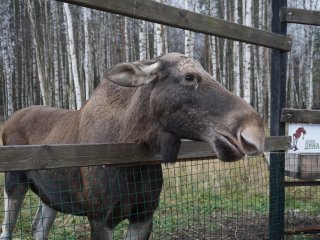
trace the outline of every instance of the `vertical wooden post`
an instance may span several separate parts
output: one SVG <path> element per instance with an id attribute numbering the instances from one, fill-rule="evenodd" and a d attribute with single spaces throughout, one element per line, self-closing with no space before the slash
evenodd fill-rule
<path id="1" fill-rule="evenodd" d="M 284 215 L 285 195 L 284 184 L 285 156 L 279 152 L 271 152 L 270 157 L 270 185 L 269 228 L 269 239 L 276 240 L 280 240 L 284 239 Z M 286 80 L 287 58 L 286 52 L 279 50 L 273 49 L 271 57 L 271 105 L 270 128 L 270 136 L 279 136 L 285 134 L 285 123 L 280 123 L 281 110 L 285 107 L 286 97 Z M 285 35 L 287 32 L 287 26 L 286 22 L 280 23 L 280 14 L 281 8 L 287 6 L 287 0 L 272 0 L 272 30 L 273 32 Z"/>

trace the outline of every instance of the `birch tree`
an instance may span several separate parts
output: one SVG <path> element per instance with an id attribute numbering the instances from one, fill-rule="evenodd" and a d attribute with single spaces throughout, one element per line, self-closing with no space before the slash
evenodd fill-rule
<path id="1" fill-rule="evenodd" d="M 156 23 L 154 23 L 154 52 L 156 56 L 159 56 L 165 53 L 167 53 L 167 40 L 166 27 L 163 25 Z M 160 3 L 165 3 L 165 1 L 163 0 L 155 0 Z"/>
<path id="2" fill-rule="evenodd" d="M 233 58 L 234 68 L 233 66 L 234 74 L 234 92 L 238 95 L 240 96 L 240 66 L 239 56 L 240 42 L 236 41 L 234 41 L 233 44 Z M 239 9 L 238 11 L 239 6 L 238 1 L 240 0 L 235 0 L 234 3 L 233 7 L 234 9 L 232 15 L 233 13 L 233 22 L 237 22 L 239 21 L 238 16 Z"/>
<path id="3" fill-rule="evenodd" d="M 59 77 L 59 41 L 58 26 L 59 22 L 58 17 L 58 13 L 57 4 L 54 0 L 51 3 L 52 10 L 53 26 L 53 72 L 54 70 L 53 77 L 54 75 L 53 82 L 53 100 L 54 106 L 60 107 L 61 106 L 60 102 L 59 93 L 60 88 Z"/>
<path id="4" fill-rule="evenodd" d="M 3 105 L 5 114 L 10 114 L 18 108 L 35 104 L 42 104 L 68 108 L 79 108 L 83 100 L 88 98 L 93 88 L 99 84 L 103 71 L 120 61 L 134 61 L 148 58 L 167 52 L 168 47 L 171 51 L 183 52 L 199 61 L 220 83 L 244 98 L 259 109 L 265 121 L 268 121 L 269 107 L 270 49 L 250 45 L 217 37 L 213 37 L 173 28 L 103 12 L 76 7 L 69 7 L 69 14 L 63 3 L 54 1 L 29 0 L 25 1 L 0 1 L 0 84 L 4 87 L 0 93 L 0 105 Z M 287 106 L 312 108 L 319 100 L 320 85 L 319 34 L 317 28 L 306 26 L 290 24 L 287 33 L 293 37 L 293 45 L 288 57 Z M 237 0 L 233 1 L 223 0 L 166 0 L 168 4 L 227 20 L 270 31 L 271 4 L 269 0 Z M 302 1 L 293 0 L 288 2 L 289 7 L 319 10 L 319 0 Z M 163 4 L 165 0 L 156 0 Z"/>
<path id="5" fill-rule="evenodd" d="M 147 59 L 147 37 L 146 26 L 146 22 L 143 20 L 139 20 L 139 58 L 140 60 L 144 60 Z"/>
<path id="6" fill-rule="evenodd" d="M 85 51 L 83 64 L 84 68 L 85 76 L 85 97 L 86 101 L 88 99 L 90 95 L 90 91 L 91 87 L 90 88 L 91 74 L 91 52 L 89 34 L 89 29 L 88 22 L 90 18 L 90 10 L 87 8 L 83 8 L 84 27 L 84 37 Z"/>
<path id="7" fill-rule="evenodd" d="M 129 24 L 128 18 L 126 17 L 124 17 L 124 24 L 123 28 L 124 26 L 125 42 L 125 55 L 126 59 L 124 60 L 127 62 L 131 60 L 132 59 L 131 56 L 132 55 L 131 51 L 130 42 L 132 41 L 130 37 Z"/>
<path id="8" fill-rule="evenodd" d="M 161 35 L 161 24 L 156 24 L 155 22 L 154 27 L 154 33 L 155 31 L 154 40 L 154 51 L 156 56 L 160 56 L 161 55 L 163 51 L 162 50 L 162 44 L 163 46 Z"/>
<path id="9" fill-rule="evenodd" d="M 262 60 L 261 58 L 262 66 L 262 76 L 261 74 L 262 83 L 261 81 L 262 87 L 262 105 L 261 114 L 263 119 L 265 123 L 268 123 L 269 117 L 269 86 L 270 72 L 270 68 L 269 53 L 270 53 L 269 49 L 265 48 L 263 48 L 262 53 Z M 269 1 L 267 0 L 263 0 L 262 16 L 263 22 L 263 29 L 267 31 L 270 30 L 269 21 Z"/>
<path id="10" fill-rule="evenodd" d="M 13 91 L 12 87 L 13 61 L 13 48 L 11 44 L 10 19 L 10 3 L 7 1 L 2 1 L 0 4 L 0 13 L 1 13 L 0 17 L 1 21 L 0 20 L 2 34 L 0 36 L 1 56 L 1 61 L 3 64 L 3 72 L 5 91 L 4 95 L 6 99 L 5 106 L 5 112 L 7 117 L 11 116 L 13 112 L 13 95 L 12 91 Z"/>
<path id="11" fill-rule="evenodd" d="M 67 3 L 64 3 L 63 6 L 66 18 L 67 24 L 68 45 L 71 63 L 71 67 L 73 80 L 75 94 L 76 102 L 76 109 L 80 109 L 82 104 L 81 101 L 80 78 L 79 80 L 78 67 L 76 54 L 73 30 L 73 25 L 72 18 L 69 6 Z"/>
<path id="12" fill-rule="evenodd" d="M 47 85 L 45 81 L 44 67 L 44 63 L 42 58 L 41 55 L 41 46 L 40 37 L 37 30 L 34 20 L 34 10 L 33 1 L 31 4 L 30 0 L 27 0 L 29 19 L 33 35 L 33 40 L 36 58 L 36 66 L 38 78 L 39 81 L 42 98 L 43 105 L 48 105 L 48 96 Z"/>
<path id="13" fill-rule="evenodd" d="M 243 89 L 244 93 L 243 98 L 248 102 L 252 101 L 251 100 L 250 75 L 250 46 L 247 44 L 243 44 L 243 70 L 242 68 L 243 74 Z M 251 0 L 245 0 L 243 6 L 243 13 L 244 25 L 251 26 Z"/>
<path id="14" fill-rule="evenodd" d="M 185 30 L 185 55 L 187 55 L 189 57 L 193 58 L 195 37 L 195 33 L 193 31 Z M 184 8 L 188 10 L 195 11 L 195 3 L 191 0 L 184 0 Z"/>

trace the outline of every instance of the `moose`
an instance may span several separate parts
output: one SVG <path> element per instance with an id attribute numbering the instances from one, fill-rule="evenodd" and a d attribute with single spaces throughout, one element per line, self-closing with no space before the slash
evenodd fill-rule
<path id="1" fill-rule="evenodd" d="M 4 126 L 2 138 L 5 145 L 50 144 L 118 143 L 133 142 L 161 152 L 164 163 L 172 163 L 176 161 L 182 139 L 187 139 L 206 142 L 210 145 L 215 156 L 221 160 L 227 162 L 240 160 L 244 155 L 257 155 L 263 152 L 265 138 L 263 124 L 259 115 L 246 101 L 231 93 L 202 68 L 199 62 L 180 53 L 169 53 L 154 59 L 127 63 L 120 63 L 104 73 L 103 79 L 90 98 L 79 110 L 67 110 L 41 106 L 33 106 L 15 112 Z M 41 203 L 33 220 L 32 229 L 35 239 L 48 239 L 49 231 L 58 212 L 60 212 L 87 217 L 90 224 L 91 238 L 95 240 L 112 239 L 112 229 L 127 218 L 130 222 L 124 238 L 138 240 L 149 239 L 152 231 L 153 215 L 158 206 L 163 180 L 161 164 L 156 163 L 151 165 L 77 167 L 45 170 L 15 171 L 5 173 L 4 205 L 5 213 L 0 239 L 10 239 L 24 198 L 29 188 L 40 197 Z"/>

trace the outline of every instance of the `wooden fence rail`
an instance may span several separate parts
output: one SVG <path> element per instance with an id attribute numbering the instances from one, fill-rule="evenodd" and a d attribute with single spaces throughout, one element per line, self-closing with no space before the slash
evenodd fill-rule
<path id="1" fill-rule="evenodd" d="M 290 51 L 292 42 L 290 37 L 238 24 L 201 14 L 148 0 L 57 0 L 64 2 L 109 12 L 162 24 L 178 28 L 185 29 L 197 32 L 216 36 L 244 42 L 266 47 L 287 51 Z"/>
<path id="2" fill-rule="evenodd" d="M 126 143 L 122 144 L 78 144 L 56 145 L 24 145 L 6 146 L 0 147 L 0 172 L 7 171 L 28 170 L 45 169 L 69 167 L 82 166 L 105 165 L 125 165 L 161 163 L 161 155 L 158 153 L 150 153 L 137 145 L 132 143 Z M 197 160 L 195 159 L 214 157 L 212 150 L 206 143 L 189 141 L 183 141 L 179 152 L 178 161 Z M 265 151 L 287 150 L 290 147 L 291 137 L 270 137 L 266 139 Z"/>
<path id="3" fill-rule="evenodd" d="M 299 109 L 283 108 L 281 114 L 281 122 L 292 123 L 305 123 L 320 124 L 320 110 L 315 110 Z"/>
<path id="4" fill-rule="evenodd" d="M 314 11 L 302 9 L 289 8 L 285 8 L 283 10 L 282 8 L 281 19 L 282 22 L 293 23 L 310 25 L 320 26 L 320 11 Z"/>

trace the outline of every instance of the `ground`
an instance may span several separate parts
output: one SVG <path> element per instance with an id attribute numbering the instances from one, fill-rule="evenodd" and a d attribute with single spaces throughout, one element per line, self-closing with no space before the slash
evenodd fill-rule
<path id="1" fill-rule="evenodd" d="M 171 239 L 180 240 L 196 240 L 194 239 L 203 240 L 268 240 L 268 230 L 269 221 L 268 216 L 244 215 L 233 218 L 226 214 L 223 216 L 217 216 L 219 217 L 212 216 L 211 222 L 215 222 L 219 224 L 220 229 L 214 233 L 209 233 L 204 229 L 200 227 L 193 227 L 193 229 L 189 231 L 185 229 L 179 230 L 175 233 L 176 236 Z M 320 217 L 306 217 L 305 214 L 296 214 L 296 216 L 288 218 L 285 222 L 286 226 L 291 226 L 291 228 L 295 226 L 299 227 L 304 226 L 311 226 L 316 225 L 320 226 Z M 286 236 L 287 240 L 295 239 L 298 240 L 320 240 L 320 234 L 311 234 L 309 235 L 304 235 Z"/>

